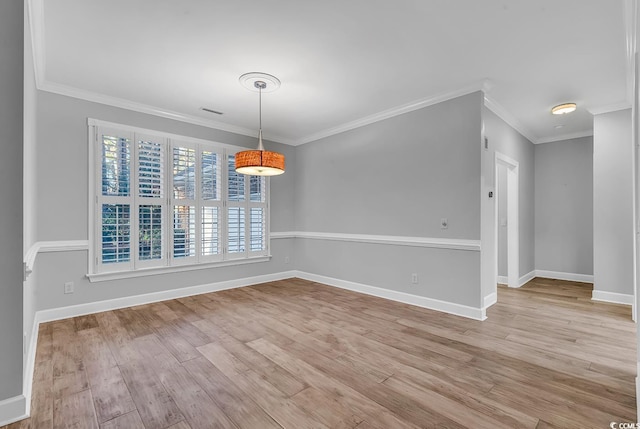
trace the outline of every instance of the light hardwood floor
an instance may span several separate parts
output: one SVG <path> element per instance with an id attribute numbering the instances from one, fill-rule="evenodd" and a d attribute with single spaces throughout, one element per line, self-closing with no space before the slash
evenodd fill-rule
<path id="1" fill-rule="evenodd" d="M 635 422 L 636 338 L 629 307 L 591 302 L 591 285 L 536 278 L 518 291 L 499 287 L 499 302 L 488 310 L 488 320 L 479 322 L 295 279 L 265 284 L 96 314 L 44 324 L 40 326 L 32 399 L 32 417 L 5 428 L 162 428 L 183 429 L 210 428 L 293 429 L 318 428 L 398 429 L 422 427 L 519 428 L 608 428 L 610 422 Z"/>

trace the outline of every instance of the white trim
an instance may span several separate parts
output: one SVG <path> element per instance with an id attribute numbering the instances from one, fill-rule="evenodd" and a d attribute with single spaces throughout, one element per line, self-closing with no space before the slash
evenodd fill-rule
<path id="1" fill-rule="evenodd" d="M 40 89 L 41 84 L 44 80 L 46 59 L 45 51 L 44 0 L 27 0 L 32 45 L 33 61 L 36 83 L 36 87 Z"/>
<path id="2" fill-rule="evenodd" d="M 593 136 L 593 129 L 585 131 L 563 134 L 545 138 L 538 139 L 534 144 L 542 144 L 574 139 Z"/>
<path id="3" fill-rule="evenodd" d="M 90 249 L 88 240 L 67 240 L 65 241 L 42 241 L 36 242 L 29 248 L 24 257 L 25 271 L 26 276 L 32 272 L 36 257 L 39 253 L 54 252 L 81 251 Z"/>
<path id="4" fill-rule="evenodd" d="M 184 265 L 164 266 L 141 268 L 134 270 L 97 273 L 89 273 L 86 276 L 92 283 L 115 280 L 166 274 L 189 271 L 222 267 L 267 262 L 273 257 L 269 256 L 265 256 L 231 259 L 218 262 L 200 263 Z"/>
<path id="5" fill-rule="evenodd" d="M 240 135 L 252 137 L 256 137 L 259 131 L 217 121 L 159 108 L 149 105 L 73 87 L 48 81 L 44 79 L 38 83 L 38 89 L 44 91 L 114 107 L 174 120 L 215 129 Z M 265 139 L 290 145 L 294 145 L 293 141 L 284 137 L 270 134 L 271 135 L 265 135 Z"/>
<path id="6" fill-rule="evenodd" d="M 300 271 L 296 271 L 296 277 L 307 280 L 321 283 L 327 285 L 382 298 L 455 315 L 482 321 L 486 319 L 486 313 L 484 308 L 477 308 L 464 305 L 406 293 L 344 280 L 324 276 Z"/>
<path id="7" fill-rule="evenodd" d="M 536 270 L 532 270 L 532 271 L 520 277 L 519 280 L 518 287 L 521 287 L 536 277 Z"/>
<path id="8" fill-rule="evenodd" d="M 627 100 L 630 105 L 634 103 L 635 72 L 635 58 L 637 50 L 637 0 L 624 0 L 625 37 L 626 43 L 626 56 Z"/>
<path id="9" fill-rule="evenodd" d="M 494 154 L 495 160 L 500 162 L 504 165 L 510 168 L 515 168 L 519 167 L 519 162 L 516 160 L 500 152 L 496 151 Z"/>
<path id="10" fill-rule="evenodd" d="M 261 275 L 257 276 L 181 288 L 138 295 L 112 299 L 38 311 L 37 314 L 38 322 L 41 323 L 89 314 L 151 303 L 190 296 L 213 292 L 237 288 L 296 277 L 296 272 L 290 271 L 277 273 Z"/>
<path id="11" fill-rule="evenodd" d="M 492 98 L 485 94 L 484 101 L 484 105 L 491 111 L 532 143 L 537 142 L 538 137 L 519 120 Z"/>
<path id="12" fill-rule="evenodd" d="M 520 277 L 516 286 L 513 287 L 518 288 L 519 288 L 523 286 L 531 280 L 536 277 L 536 271 L 534 270 Z M 508 277 L 504 276 L 498 276 L 497 279 L 497 283 L 503 285 L 508 285 Z"/>
<path id="13" fill-rule="evenodd" d="M 476 251 L 480 251 L 480 240 L 457 239 L 426 237 L 393 236 L 387 235 L 353 234 L 339 233 L 295 231 L 271 233 L 271 238 L 279 239 L 282 238 L 294 238 L 324 240 L 367 243 L 418 247 L 437 248 L 455 250 Z"/>
<path id="14" fill-rule="evenodd" d="M 494 292 L 484 297 L 484 302 L 483 309 L 485 310 L 491 306 L 497 303 L 497 292 Z"/>
<path id="15" fill-rule="evenodd" d="M 87 123 L 88 127 L 96 127 L 109 128 L 132 133 L 140 134 L 169 139 L 176 143 L 182 143 L 201 144 L 218 148 L 228 149 L 233 153 L 246 149 L 246 147 L 219 142 L 218 141 L 202 139 L 194 137 L 185 136 L 167 132 L 149 129 L 123 124 L 112 122 L 91 118 L 87 118 Z M 89 134 L 90 141 L 94 140 L 93 134 Z"/>
<path id="16" fill-rule="evenodd" d="M 593 136 L 593 129 L 589 130 L 563 134 L 549 137 L 539 137 L 524 125 L 496 101 L 485 93 L 484 103 L 486 107 L 527 139 L 534 144 L 541 144 L 584 137 Z M 603 107 L 601 113 L 630 108 L 629 102 L 625 102 Z M 600 109 L 589 109 L 590 114 L 597 114 L 593 112 Z"/>
<path id="17" fill-rule="evenodd" d="M 28 417 L 26 410 L 26 399 L 24 395 L 19 395 L 0 401 L 0 427 L 23 419 Z"/>
<path id="18" fill-rule="evenodd" d="M 473 319 L 480 320 L 486 320 L 485 309 L 471 307 L 362 284 L 332 278 L 304 272 L 292 270 L 288 271 L 245 278 L 225 281 L 145 294 L 38 311 L 34 317 L 33 332 L 27 358 L 25 376 L 26 376 L 24 390 L 29 402 L 31 397 L 37 339 L 40 324 L 52 321 L 123 308 L 190 296 L 248 286 L 291 278 L 299 278 L 374 296 Z M 2 402 L 0 402 L 0 425 L 7 424 L 13 421 L 2 422 Z M 17 420 L 28 417 L 29 407 L 26 414 L 21 413 Z M 18 399 L 26 397 L 21 395 Z"/>
<path id="19" fill-rule="evenodd" d="M 593 275 L 580 274 L 561 272 L 550 271 L 544 270 L 535 270 L 535 277 L 547 278 L 560 280 L 580 282 L 593 283 L 594 280 Z"/>
<path id="20" fill-rule="evenodd" d="M 501 165 L 506 167 L 507 181 L 506 195 L 507 197 L 507 216 L 509 220 L 507 227 L 507 283 L 509 287 L 520 287 L 518 275 L 520 270 L 519 265 L 519 195 L 519 162 L 500 152 L 494 151 L 494 183 L 496 187 L 498 183 L 498 167 Z M 498 209 L 502 191 L 496 188 L 494 203 L 494 264 L 495 272 L 497 272 L 498 262 Z"/>
<path id="21" fill-rule="evenodd" d="M 268 248 L 269 202 L 268 179 L 262 178 L 264 199 L 254 202 L 249 196 L 250 180 L 243 180 L 243 199 L 235 202 L 230 199 L 227 187 L 223 186 L 221 194 L 215 201 L 206 200 L 199 192 L 188 198 L 178 198 L 165 190 L 171 189 L 172 176 L 166 173 L 173 169 L 172 154 L 176 149 L 189 151 L 199 165 L 206 150 L 214 151 L 221 161 L 219 180 L 226 184 L 230 176 L 227 167 L 230 156 L 246 148 L 227 144 L 110 122 L 88 118 L 90 156 L 99 155 L 102 135 L 115 135 L 133 141 L 152 141 L 158 144 L 164 172 L 159 180 L 165 191 L 159 199 L 131 192 L 124 196 L 105 195 L 99 190 L 101 156 L 89 160 L 91 174 L 89 180 L 89 224 L 93 227 L 89 232 L 90 246 L 87 277 L 92 281 L 120 279 L 248 263 L 268 261 L 270 257 Z M 162 254 L 151 260 L 142 260 L 137 251 L 124 261 L 103 262 L 101 244 L 101 209 L 106 204 L 126 204 L 135 218 L 144 204 L 161 205 Z M 174 207 L 187 205 L 195 213 L 194 232 L 196 239 L 194 252 L 185 257 L 178 257 L 172 253 L 174 237 L 172 214 Z M 212 207 L 218 208 L 219 248 L 215 255 L 205 255 L 201 250 L 204 238 L 201 233 L 203 210 Z M 245 234 L 241 238 L 245 248 L 241 251 L 236 251 L 227 244 L 230 232 L 228 222 L 229 212 L 234 209 L 243 210 L 242 220 Z M 259 210 L 263 220 L 261 250 L 251 250 L 249 234 L 252 230 L 249 217 L 254 210 Z M 130 145 L 132 170 L 131 189 L 137 189 L 139 182 L 141 147 L 136 143 Z M 137 248 L 139 239 L 139 222 L 131 222 L 131 248 Z M 203 179 L 199 166 L 192 176 L 198 186 Z"/>
<path id="22" fill-rule="evenodd" d="M 609 292 L 605 291 L 593 290 L 592 295 L 592 301 L 599 301 L 620 304 L 629 305 L 633 305 L 634 301 L 634 296 L 631 294 L 624 294 Z"/>
<path id="23" fill-rule="evenodd" d="M 400 115 L 414 111 L 440 103 L 479 91 L 485 91 L 489 84 L 487 80 L 483 80 L 458 89 L 438 94 L 417 100 L 363 117 L 337 126 L 322 130 L 313 134 L 298 139 L 293 145 L 296 146 L 316 141 L 334 135 L 358 128 Z"/>
<path id="24" fill-rule="evenodd" d="M 45 48 L 46 48 L 44 29 L 44 0 L 28 0 L 29 6 L 29 15 L 31 27 L 36 85 L 39 90 L 120 108 L 198 125 L 242 135 L 256 137 L 257 131 L 199 117 L 157 108 L 152 106 L 77 88 L 52 82 L 46 80 L 46 74 L 45 70 L 46 62 Z M 272 136 L 271 139 L 284 143 L 288 139 Z"/>
<path id="25" fill-rule="evenodd" d="M 23 394 L 26 399 L 26 414 L 30 415 L 31 408 L 32 388 L 35 366 L 35 362 L 39 329 L 40 322 L 38 313 L 36 312 L 34 316 L 30 341 L 26 354 L 26 360 L 24 369 L 23 390 Z"/>
<path id="26" fill-rule="evenodd" d="M 30 406 L 39 327 L 41 323 L 105 311 L 189 296 L 241 287 L 295 277 L 297 272 L 289 271 L 221 282 L 183 288 L 146 294 L 120 298 L 39 311 L 34 315 L 34 319 L 31 340 L 27 356 L 23 388 L 25 400 L 26 412 L 24 416 L 17 418 L 17 420 L 28 417 L 30 412 Z M 2 418 L 2 410 L 0 401 L 0 421 Z M 0 426 L 11 422 L 4 423 L 0 422 Z"/>
<path id="27" fill-rule="evenodd" d="M 296 238 L 296 233 L 291 231 L 286 231 L 288 232 L 271 232 L 270 237 L 272 239 L 289 239 Z"/>
<path id="28" fill-rule="evenodd" d="M 632 104 L 628 101 L 621 102 L 602 106 L 601 106 L 588 109 L 589 113 L 595 116 L 597 115 L 615 112 L 618 111 L 630 109 L 632 108 Z"/>

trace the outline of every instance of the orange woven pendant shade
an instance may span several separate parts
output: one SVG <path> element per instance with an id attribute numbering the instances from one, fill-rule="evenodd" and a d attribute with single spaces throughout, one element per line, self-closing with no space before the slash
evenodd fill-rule
<path id="1" fill-rule="evenodd" d="M 262 90 L 267 88 L 268 82 L 277 89 L 281 82 L 274 76 L 263 73 L 252 72 L 244 74 L 240 78 L 241 83 L 251 90 L 251 87 L 246 85 L 248 82 L 252 82 L 254 87 L 259 91 L 259 122 L 258 145 L 257 149 L 242 151 L 235 154 L 235 171 L 240 174 L 262 176 L 270 176 L 279 175 L 285 172 L 285 156 L 279 153 L 265 150 L 264 148 L 262 134 Z"/>
<path id="2" fill-rule="evenodd" d="M 285 172 L 285 158 L 282 154 L 275 152 L 263 150 L 249 150 L 236 153 L 235 158 L 235 168 L 236 172 L 249 175 L 270 176 L 281 174 Z"/>

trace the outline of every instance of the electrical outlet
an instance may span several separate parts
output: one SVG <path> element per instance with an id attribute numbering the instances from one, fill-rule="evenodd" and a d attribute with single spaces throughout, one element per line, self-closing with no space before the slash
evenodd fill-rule
<path id="1" fill-rule="evenodd" d="M 289 264 L 290 262 L 290 258 L 289 256 L 285 256 L 284 261 L 285 264 Z"/>
<path id="2" fill-rule="evenodd" d="M 412 273 L 411 278 L 411 283 L 414 284 L 418 284 L 418 274 L 416 273 Z"/>
<path id="3" fill-rule="evenodd" d="M 448 223 L 448 219 L 446 218 L 441 218 L 441 225 L 440 223 L 441 229 L 448 229 L 449 224 Z"/>
<path id="4" fill-rule="evenodd" d="M 64 285 L 64 293 L 66 294 L 70 294 L 74 293 L 74 283 L 72 282 L 66 282 Z"/>

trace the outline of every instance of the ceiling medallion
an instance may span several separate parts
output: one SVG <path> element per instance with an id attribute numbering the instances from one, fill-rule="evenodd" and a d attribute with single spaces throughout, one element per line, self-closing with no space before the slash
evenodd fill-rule
<path id="1" fill-rule="evenodd" d="M 246 88 L 259 93 L 259 122 L 258 145 L 257 150 L 248 150 L 239 152 L 235 154 L 235 171 L 241 174 L 263 176 L 271 176 L 281 174 L 285 172 L 285 156 L 279 153 L 265 150 L 262 138 L 262 93 L 272 92 L 276 90 L 280 87 L 280 80 L 274 76 L 264 73 L 252 72 L 241 75 L 239 79 L 240 83 Z"/>

